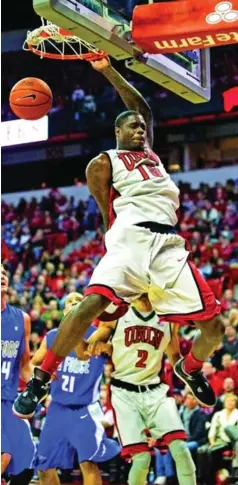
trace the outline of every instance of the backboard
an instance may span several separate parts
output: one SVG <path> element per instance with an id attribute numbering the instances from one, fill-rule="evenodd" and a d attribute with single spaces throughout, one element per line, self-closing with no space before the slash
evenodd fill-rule
<path id="1" fill-rule="evenodd" d="M 196 50 L 170 54 L 148 54 L 141 51 L 140 47 L 134 44 L 131 39 L 131 13 L 128 13 L 128 5 L 134 5 L 142 3 L 130 0 L 33 0 L 33 7 L 38 15 L 63 28 L 100 49 L 105 51 L 116 60 L 124 60 L 127 68 L 138 73 L 193 103 L 200 103 L 209 101 L 211 95 L 210 78 L 210 54 L 209 49 Z M 148 3 L 153 3 L 149 0 Z"/>

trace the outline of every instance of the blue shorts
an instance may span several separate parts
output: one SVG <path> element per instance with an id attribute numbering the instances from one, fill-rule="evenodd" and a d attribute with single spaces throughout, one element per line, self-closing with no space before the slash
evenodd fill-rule
<path id="1" fill-rule="evenodd" d="M 32 438 L 28 421 L 17 418 L 12 411 L 12 402 L 1 400 L 1 453 L 7 453 L 11 455 L 11 460 L 6 470 L 7 473 L 11 475 L 16 475 L 20 473 L 25 469 L 32 468 L 32 465 L 35 453 L 35 447 Z"/>
<path id="2" fill-rule="evenodd" d="M 48 410 L 44 427 L 41 433 L 36 459 L 34 464 L 36 469 L 43 470 L 54 468 L 68 469 L 73 467 L 75 455 L 77 454 L 78 464 L 85 461 L 102 462 L 109 460 L 120 452 L 120 446 L 113 440 L 107 438 L 103 427 L 101 423 L 103 419 L 103 414 L 99 403 L 97 402 L 79 409 L 74 409 L 52 402 Z"/>

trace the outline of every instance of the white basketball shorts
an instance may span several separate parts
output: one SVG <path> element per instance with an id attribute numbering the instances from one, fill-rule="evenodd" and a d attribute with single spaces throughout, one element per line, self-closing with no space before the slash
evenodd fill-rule
<path id="1" fill-rule="evenodd" d="M 220 305 L 209 286 L 195 266 L 188 261 L 189 251 L 185 249 L 186 241 L 180 236 L 176 234 L 160 234 L 152 232 L 148 229 L 134 225 L 126 228 L 113 227 L 106 233 L 105 240 L 107 252 L 102 258 L 94 271 L 84 295 L 95 294 L 104 295 L 116 305 L 124 303 L 130 303 L 139 298 L 143 293 L 147 293 L 154 310 L 165 319 L 178 323 L 185 323 L 191 321 L 203 321 L 211 319 L 220 312 Z"/>
<path id="2" fill-rule="evenodd" d="M 119 437 L 122 447 L 121 455 L 128 456 L 141 452 L 149 450 L 146 438 L 148 431 L 152 438 L 157 440 L 158 445 L 167 445 L 172 441 L 176 439 L 186 439 L 186 434 L 176 406 L 175 400 L 171 397 L 167 397 L 168 386 L 162 383 L 156 388 L 142 392 L 135 392 L 113 386 L 111 386 L 111 400 L 114 412 L 115 420 Z"/>

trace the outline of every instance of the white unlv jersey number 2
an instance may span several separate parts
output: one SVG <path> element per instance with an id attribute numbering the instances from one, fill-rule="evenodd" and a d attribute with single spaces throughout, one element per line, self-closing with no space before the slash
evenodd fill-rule
<path id="1" fill-rule="evenodd" d="M 138 385 L 144 385 L 159 383 L 160 379 L 159 374 L 161 370 L 161 364 L 164 353 L 171 339 L 171 333 L 170 324 L 166 323 L 160 323 L 157 315 L 153 312 L 149 314 L 140 313 L 132 307 L 128 311 L 125 316 L 119 319 L 115 332 L 112 338 L 113 350 L 112 359 L 115 369 L 112 376 L 120 380 Z"/>

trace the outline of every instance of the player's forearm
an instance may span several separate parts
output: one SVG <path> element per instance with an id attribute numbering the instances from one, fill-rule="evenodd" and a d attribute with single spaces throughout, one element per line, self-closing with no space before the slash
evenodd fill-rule
<path id="1" fill-rule="evenodd" d="M 146 101 L 140 93 L 116 71 L 113 67 L 109 66 L 102 71 L 103 75 L 107 78 L 114 87 L 122 99 L 124 103 L 129 110 L 134 110 L 138 111 L 146 118 L 151 115 L 151 110 L 149 106 Z"/>
<path id="2" fill-rule="evenodd" d="M 96 331 L 91 335 L 87 341 L 90 344 L 98 342 L 107 342 L 112 332 L 112 328 L 108 327 L 105 323 L 105 325 L 100 326 L 97 331 Z"/>

